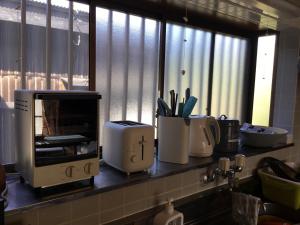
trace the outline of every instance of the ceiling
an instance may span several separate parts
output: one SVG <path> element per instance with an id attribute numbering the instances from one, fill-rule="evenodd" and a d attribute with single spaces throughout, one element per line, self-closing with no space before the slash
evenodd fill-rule
<path id="1" fill-rule="evenodd" d="M 232 27 L 233 31 L 237 27 L 241 29 L 254 31 L 267 29 L 278 30 L 282 30 L 291 27 L 300 29 L 300 0 L 138 0 L 93 0 L 98 4 L 105 7 L 129 11 L 127 10 L 131 9 L 135 12 L 140 10 L 144 12 L 148 12 L 153 13 L 171 20 L 186 23 L 185 16 L 188 20 L 189 24 L 201 23 L 203 25 L 210 23 L 218 24 L 222 30 L 222 24 L 226 24 Z M 94 1 L 92 0 L 83 0 L 86 1 Z"/>
<path id="2" fill-rule="evenodd" d="M 227 20 L 241 24 L 248 24 L 250 23 L 256 25 L 260 29 L 269 29 L 280 30 L 289 27 L 296 27 L 300 29 L 300 0 L 165 0 L 167 5 L 179 7 L 185 10 L 188 18 L 189 13 L 199 13 L 208 15 Z M 148 0 L 151 1 L 155 0 Z"/>

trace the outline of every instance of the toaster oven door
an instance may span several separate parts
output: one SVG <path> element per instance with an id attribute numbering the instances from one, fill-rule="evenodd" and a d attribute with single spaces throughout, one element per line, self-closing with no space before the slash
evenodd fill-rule
<path id="1" fill-rule="evenodd" d="M 42 166 L 90 158 L 97 157 L 98 155 L 98 98 L 89 96 L 78 96 L 74 97 L 58 96 L 55 98 L 47 96 L 39 96 L 39 98 L 35 99 L 34 122 L 35 123 L 34 128 L 35 138 L 34 142 L 35 146 L 35 166 Z"/>

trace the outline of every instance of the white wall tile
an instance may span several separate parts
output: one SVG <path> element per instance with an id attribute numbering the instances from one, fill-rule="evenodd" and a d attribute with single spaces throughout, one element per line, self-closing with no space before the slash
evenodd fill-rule
<path id="1" fill-rule="evenodd" d="M 98 197 L 99 196 L 95 195 L 93 196 L 87 197 L 72 201 L 72 209 L 71 207 L 72 220 L 75 220 L 79 218 L 87 216 L 93 214 L 97 213 L 100 211 Z"/>
<path id="2" fill-rule="evenodd" d="M 101 214 L 101 218 L 100 216 L 101 220 L 100 223 L 102 224 L 106 223 L 122 218 L 124 215 L 123 205 L 120 206 L 120 207 L 109 210 L 103 211 Z"/>
<path id="3" fill-rule="evenodd" d="M 128 204 L 132 202 L 134 202 L 138 200 L 145 199 L 147 194 L 147 184 L 145 183 L 140 183 L 142 184 L 138 184 L 134 185 L 124 188 L 124 204 Z"/>
<path id="4" fill-rule="evenodd" d="M 19 214 L 12 214 L 7 216 L 6 214 L 5 218 L 5 224 L 8 225 L 38 225 L 38 210 L 34 210 L 36 209 L 32 210 L 25 211 Z"/>
<path id="5" fill-rule="evenodd" d="M 99 214 L 95 214 L 91 215 L 88 216 L 84 217 L 83 217 L 79 219 L 75 220 L 72 221 L 71 225 L 99 225 L 100 223 L 99 218 Z"/>
<path id="6" fill-rule="evenodd" d="M 160 178 L 158 179 L 157 179 L 147 182 L 147 192 L 148 196 L 156 196 L 162 194 L 164 191 L 165 193 L 165 182 L 164 178 Z"/>
<path id="7" fill-rule="evenodd" d="M 58 204 L 51 206 L 41 208 L 38 210 L 38 214 L 39 224 L 42 225 L 57 225 L 71 221 L 71 204 L 69 201 L 68 203 Z"/>
<path id="8" fill-rule="evenodd" d="M 124 203 L 124 189 L 122 188 L 107 192 L 101 194 L 101 203 L 100 207 L 101 211 L 114 209 L 115 208 L 122 206 Z"/>
<path id="9" fill-rule="evenodd" d="M 137 200 L 139 201 L 132 202 L 129 204 L 125 204 L 123 208 L 124 208 L 124 215 L 129 215 L 146 210 L 148 207 L 147 203 L 147 199 L 143 199 L 141 200 Z"/>

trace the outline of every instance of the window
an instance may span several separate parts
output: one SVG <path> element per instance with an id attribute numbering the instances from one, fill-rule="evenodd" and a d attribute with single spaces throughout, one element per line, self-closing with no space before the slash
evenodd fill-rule
<path id="1" fill-rule="evenodd" d="M 272 90 L 273 74 L 274 60 L 275 53 L 276 35 L 269 35 L 267 36 L 263 36 L 259 37 L 258 41 L 257 60 L 256 65 L 255 82 L 254 97 L 253 108 L 252 123 L 258 125 L 262 125 L 269 126 L 270 111 Z"/>
<path id="2" fill-rule="evenodd" d="M 212 33 L 200 30 L 168 23 L 166 29 L 166 46 L 165 67 L 164 90 L 164 98 L 169 104 L 170 100 L 169 91 L 173 89 L 178 93 L 178 98 L 181 102 L 185 95 L 186 88 L 191 88 L 191 94 L 198 98 L 198 101 L 193 111 L 193 114 L 206 114 L 208 95 L 209 73 L 209 64 Z"/>
<path id="3" fill-rule="evenodd" d="M 247 90 L 247 81 L 246 77 L 247 67 L 246 69 L 247 40 L 241 38 L 220 34 L 216 34 L 215 39 L 213 74 L 212 96 L 211 109 L 211 115 L 219 117 L 218 116 L 224 114 L 232 118 L 237 119 L 243 122 L 245 121 L 246 99 L 248 95 Z"/>
<path id="4" fill-rule="evenodd" d="M 160 24 L 158 21 L 150 19 L 101 8 L 97 8 L 96 15 L 96 88 L 102 96 L 100 111 L 101 109 L 100 126 L 102 128 L 104 122 L 111 120 L 132 120 L 150 124 L 155 124 L 155 117 L 157 94 L 158 66 L 159 52 L 159 34 Z"/>
<path id="5" fill-rule="evenodd" d="M 1 51 L 0 58 L 0 92 L 1 96 L 0 105 L 0 159 L 1 163 L 11 163 L 15 161 L 14 118 L 13 110 L 14 104 L 14 90 L 22 88 L 39 90 L 42 89 L 55 89 L 59 90 L 72 89 L 88 89 L 89 41 L 89 6 L 84 4 L 62 0 L 51 0 L 51 5 L 47 6 L 47 0 L 0 0 L 0 47 Z M 22 74 L 22 63 L 24 63 L 24 71 Z"/>
<path id="6" fill-rule="evenodd" d="M 165 55 L 160 55 L 160 45 L 161 25 L 160 21 L 144 17 L 97 7 L 96 12 L 96 60 L 96 75 L 95 79 L 96 89 L 102 96 L 100 103 L 100 136 L 105 121 L 114 120 L 132 120 L 155 125 L 156 102 L 158 95 L 162 94 L 166 102 L 170 101 L 169 91 L 173 89 L 179 94 L 178 101 L 182 101 L 185 95 L 185 91 L 189 86 L 192 95 L 198 98 L 198 102 L 192 114 L 208 114 L 217 117 L 224 113 L 231 118 L 238 119 L 243 123 L 246 119 L 246 114 L 248 94 L 248 69 L 249 39 L 231 35 L 231 36 L 207 30 L 186 26 L 178 25 L 170 22 L 166 23 Z M 89 6 L 81 3 L 64 0 L 0 0 L 0 46 L 1 50 L 0 61 L 0 86 L 1 96 L 0 107 L 1 131 L 7 130 L 0 133 L 0 158 L 3 163 L 14 162 L 15 158 L 14 135 L 13 102 L 15 89 L 19 88 L 36 89 L 51 89 L 60 90 L 73 89 L 88 90 L 89 64 Z M 158 88 L 159 60 L 163 56 L 165 60 L 164 67 L 163 87 L 164 93 L 159 93 Z M 253 112 L 257 111 L 256 97 Z M 267 94 L 270 98 L 270 88 Z M 256 84 L 262 82 L 257 80 Z"/>
<path id="7" fill-rule="evenodd" d="M 247 40 L 242 38 L 220 34 L 213 36 L 212 32 L 177 25 L 168 23 L 166 33 L 166 52 L 164 90 L 164 98 L 169 103 L 169 90 L 174 89 L 177 93 L 181 102 L 184 97 L 185 89 L 189 87 L 191 90 L 191 94 L 199 99 L 192 113 L 195 114 L 207 114 L 207 109 L 211 107 L 211 114 L 216 117 L 225 114 L 229 117 L 245 121 L 245 105 L 247 94 L 246 89 L 247 81 L 246 77 L 247 73 L 246 62 L 247 47 Z M 212 73 L 212 90 L 209 90 L 209 74 L 212 38 L 215 38 L 213 66 Z M 209 91 L 211 91 L 211 106 L 208 103 Z"/>

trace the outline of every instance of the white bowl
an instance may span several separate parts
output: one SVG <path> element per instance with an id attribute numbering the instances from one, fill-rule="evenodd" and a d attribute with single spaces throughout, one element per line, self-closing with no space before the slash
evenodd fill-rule
<path id="1" fill-rule="evenodd" d="M 284 129 L 280 128 L 273 127 L 259 126 L 253 126 L 250 124 L 244 123 L 240 130 L 240 134 L 241 144 L 244 145 L 255 147 L 265 148 L 268 147 L 275 147 L 280 145 L 287 144 L 287 137 L 288 131 Z"/>

